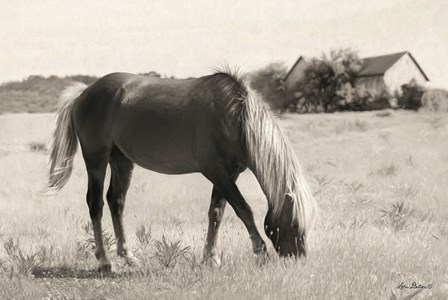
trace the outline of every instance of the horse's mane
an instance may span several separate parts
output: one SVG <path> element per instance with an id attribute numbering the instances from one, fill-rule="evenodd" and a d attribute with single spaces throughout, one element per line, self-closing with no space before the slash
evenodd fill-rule
<path id="1" fill-rule="evenodd" d="M 226 69 L 218 72 L 213 76 L 222 78 L 221 82 L 229 87 L 228 91 L 233 93 L 228 99 L 229 111 L 241 121 L 242 131 L 249 161 L 249 167 L 258 180 L 267 198 L 269 207 L 273 214 L 274 221 L 280 217 L 284 204 L 286 192 L 290 194 L 293 201 L 293 218 L 290 222 L 298 224 L 300 232 L 304 235 L 312 225 L 317 211 L 317 206 L 303 175 L 300 165 L 290 143 L 279 127 L 272 113 L 261 103 L 260 98 L 249 86 L 243 76 Z"/>

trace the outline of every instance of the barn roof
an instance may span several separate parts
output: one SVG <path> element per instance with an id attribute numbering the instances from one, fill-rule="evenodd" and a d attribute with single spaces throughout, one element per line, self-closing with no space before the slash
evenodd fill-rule
<path id="1" fill-rule="evenodd" d="M 285 74 L 284 80 L 288 80 L 287 79 L 293 71 L 297 65 L 298 65 L 301 60 L 305 61 L 304 57 L 303 56 L 299 56 L 299 57 L 294 64 L 290 69 L 286 75 Z"/>
<path id="2" fill-rule="evenodd" d="M 363 67 L 356 77 L 363 77 L 384 75 L 386 71 L 390 68 L 404 55 L 408 54 L 409 56 L 423 75 L 426 80 L 430 80 L 428 78 L 414 58 L 409 51 L 402 52 L 385 55 L 372 57 L 368 57 L 363 59 Z"/>
<path id="3" fill-rule="evenodd" d="M 404 55 L 408 54 L 427 81 L 430 81 L 415 59 L 409 51 L 405 51 L 391 54 L 378 56 L 363 58 L 363 67 L 360 71 L 356 76 L 357 77 L 379 76 L 384 75 L 386 71 L 390 68 Z M 307 61 L 303 56 L 299 56 L 297 60 L 286 75 L 284 79 L 285 80 L 288 78 L 300 61 Z"/>
<path id="4" fill-rule="evenodd" d="M 394 64 L 404 55 L 408 52 L 400 52 L 392 54 L 385 55 L 372 57 L 368 57 L 363 59 L 363 67 L 357 76 L 369 76 L 382 75 Z"/>

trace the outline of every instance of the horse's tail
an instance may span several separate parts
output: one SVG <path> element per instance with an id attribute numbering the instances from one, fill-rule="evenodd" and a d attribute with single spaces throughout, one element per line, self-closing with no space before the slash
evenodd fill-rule
<path id="1" fill-rule="evenodd" d="M 73 105 L 87 87 L 84 83 L 76 82 L 64 90 L 60 96 L 61 106 L 57 114 L 56 128 L 55 128 L 51 142 L 49 158 L 49 166 L 50 166 L 48 183 L 43 192 L 45 194 L 50 194 L 56 192 L 62 188 L 68 181 L 72 171 L 73 161 L 74 156 L 77 150 L 77 136 L 73 124 L 72 115 Z"/>

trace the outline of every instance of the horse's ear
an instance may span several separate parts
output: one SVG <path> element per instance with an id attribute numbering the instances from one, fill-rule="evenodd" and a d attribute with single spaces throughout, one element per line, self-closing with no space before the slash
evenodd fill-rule
<path id="1" fill-rule="evenodd" d="M 284 201 L 283 210 L 284 216 L 288 221 L 292 220 L 294 213 L 294 201 L 295 203 L 294 196 L 290 193 L 286 193 L 284 196 Z"/>
<path id="2" fill-rule="evenodd" d="M 285 201 L 285 202 L 289 202 L 285 205 L 293 205 L 294 201 L 294 197 L 291 193 L 287 193 L 284 195 Z"/>

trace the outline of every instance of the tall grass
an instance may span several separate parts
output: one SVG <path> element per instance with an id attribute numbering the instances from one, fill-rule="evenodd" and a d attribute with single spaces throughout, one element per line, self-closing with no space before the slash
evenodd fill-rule
<path id="1" fill-rule="evenodd" d="M 204 178 L 196 174 L 181 176 L 166 176 L 136 168 L 128 197 L 124 216 L 129 247 L 140 261 L 136 266 L 129 267 L 117 256 L 109 210 L 104 206 L 103 226 L 109 255 L 114 265 L 114 273 L 109 275 L 98 273 L 85 196 L 87 182 L 85 170 L 80 154 L 76 155 L 74 172 L 66 187 L 56 195 L 42 198 L 37 191 L 46 183 L 46 156 L 28 145 L 45 145 L 51 132 L 51 115 L 31 116 L 0 116 L 0 124 L 9 134 L 0 134 L 0 299 L 297 299 L 404 299 L 418 291 L 410 288 L 414 282 L 425 287 L 412 299 L 446 299 L 448 295 L 446 264 L 448 260 L 448 200 L 447 130 L 445 116 L 394 111 L 393 116 L 376 118 L 374 113 L 348 113 L 329 115 L 285 116 L 280 122 L 292 141 L 320 207 L 320 216 L 309 244 L 310 254 L 305 260 L 279 259 L 269 244 L 270 256 L 262 261 L 254 257 L 246 230 L 231 208 L 227 207 L 219 238 L 219 254 L 222 262 L 221 266 L 212 268 L 201 263 L 208 219 L 207 214 L 212 187 Z M 266 201 L 253 176 L 245 171 L 237 183 L 253 209 L 261 233 L 266 210 Z"/>

